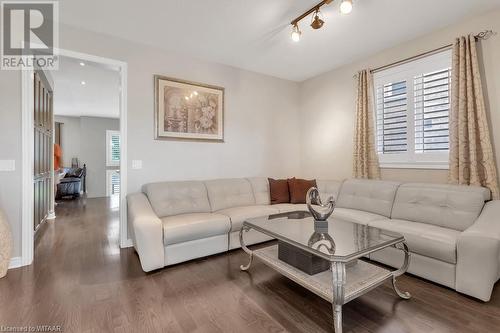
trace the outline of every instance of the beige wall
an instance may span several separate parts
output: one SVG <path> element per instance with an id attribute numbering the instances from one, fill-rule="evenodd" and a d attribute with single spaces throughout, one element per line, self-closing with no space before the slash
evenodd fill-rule
<path id="1" fill-rule="evenodd" d="M 300 172 L 298 108 L 299 104 L 298 83 L 280 79 L 227 66 L 198 60 L 162 50 L 61 25 L 60 30 L 60 48 L 125 61 L 128 65 L 128 192 L 139 191 L 144 183 L 165 180 L 200 179 L 258 176 L 293 176 Z M 154 96 L 153 74 L 158 74 L 225 87 L 225 143 L 218 143 L 154 140 L 153 124 Z M 15 159 L 17 168 L 16 172 L 0 172 L 0 205 L 6 212 L 13 230 L 14 240 L 14 257 L 21 254 L 21 88 L 20 71 L 0 71 L 0 159 Z M 131 160 L 143 160 L 143 170 L 131 170 Z"/>
<path id="2" fill-rule="evenodd" d="M 355 104 L 355 84 L 353 76 L 359 69 L 374 68 L 452 43 L 455 37 L 488 29 L 500 32 L 500 10 L 491 13 L 465 21 L 366 58 L 365 60 L 354 63 L 308 80 L 301 84 L 300 114 L 301 132 L 301 167 L 304 177 L 331 178 L 337 179 L 352 177 L 352 150 Z M 488 105 L 491 115 L 492 132 L 497 161 L 497 166 L 500 162 L 500 34 L 478 44 L 483 52 L 484 68 L 484 80 Z M 382 169 L 382 178 L 390 180 L 442 182 L 447 182 L 447 170 L 386 169 Z"/>
<path id="3" fill-rule="evenodd" d="M 20 225 L 22 204 L 21 191 L 21 158 L 22 154 L 21 149 L 21 76 L 19 72 L 2 70 L 0 73 L 0 159 L 5 160 L 15 160 L 16 171 L 0 172 L 0 209 L 5 212 L 7 218 L 13 230 L 14 246 L 13 254 L 16 256 L 20 254 L 20 244 L 21 240 Z"/>
<path id="4" fill-rule="evenodd" d="M 144 183 L 162 180 L 199 179 L 277 175 L 275 176 L 299 174 L 299 133 L 298 114 L 299 102 L 298 83 L 275 78 L 223 65 L 205 62 L 122 40 L 71 28 L 65 26 L 61 31 L 61 43 L 64 48 L 125 61 L 128 65 L 128 192 L 139 191 Z M 153 74 L 157 74 L 225 87 L 225 142 L 221 143 L 154 140 L 153 124 L 154 97 Z M 131 160 L 143 160 L 143 170 L 134 170 L 130 168 Z"/>

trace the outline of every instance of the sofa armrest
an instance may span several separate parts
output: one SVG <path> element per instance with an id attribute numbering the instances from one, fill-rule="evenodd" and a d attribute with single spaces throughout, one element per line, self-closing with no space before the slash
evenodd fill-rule
<path id="1" fill-rule="evenodd" d="M 154 212 L 148 199 L 143 193 L 135 193 L 127 196 L 128 212 L 128 221 L 131 222 L 132 230 L 132 237 L 135 249 L 138 253 L 143 271 L 147 272 L 156 269 L 164 267 L 164 254 L 163 233 L 162 222 Z"/>
<path id="2" fill-rule="evenodd" d="M 459 238 L 457 245 L 456 290 L 484 301 L 489 301 L 493 287 L 500 276 L 500 200 L 496 200 L 486 203 L 481 214 L 472 226 L 465 230 Z"/>

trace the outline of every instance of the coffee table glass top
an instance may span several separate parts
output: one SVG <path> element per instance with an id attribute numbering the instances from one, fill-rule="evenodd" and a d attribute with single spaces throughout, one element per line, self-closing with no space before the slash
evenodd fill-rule
<path id="1" fill-rule="evenodd" d="M 250 219 L 244 222 L 244 227 L 249 227 L 270 236 L 293 245 L 301 249 L 330 261 L 347 262 L 361 257 L 384 248 L 404 241 L 404 237 L 398 233 L 347 221 L 331 216 L 328 221 L 322 222 L 315 221 L 308 212 L 291 212 Z"/>

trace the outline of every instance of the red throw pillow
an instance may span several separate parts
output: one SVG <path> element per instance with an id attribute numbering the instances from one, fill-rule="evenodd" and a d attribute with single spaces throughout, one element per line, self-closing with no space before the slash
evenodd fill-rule
<path id="1" fill-rule="evenodd" d="M 287 179 L 278 179 L 276 180 L 268 177 L 270 192 L 270 198 L 271 204 L 288 203 L 290 202 L 290 197 Z"/>
<path id="2" fill-rule="evenodd" d="M 316 180 L 310 180 L 291 178 L 293 179 L 288 179 L 288 185 L 290 193 L 290 202 L 294 204 L 302 204 L 306 203 L 306 195 L 308 190 L 312 187 L 316 187 Z"/>

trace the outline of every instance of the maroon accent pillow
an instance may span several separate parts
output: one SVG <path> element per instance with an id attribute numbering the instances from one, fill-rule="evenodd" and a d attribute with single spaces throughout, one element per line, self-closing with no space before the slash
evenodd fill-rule
<path id="1" fill-rule="evenodd" d="M 288 184 L 290 195 L 290 202 L 293 204 L 302 204 L 306 203 L 306 195 L 308 190 L 312 187 L 316 187 L 316 180 L 309 180 L 293 178 L 288 180 Z"/>
<path id="2" fill-rule="evenodd" d="M 270 191 L 270 198 L 271 204 L 288 203 L 290 202 L 290 197 L 287 179 L 276 179 L 268 178 Z"/>

